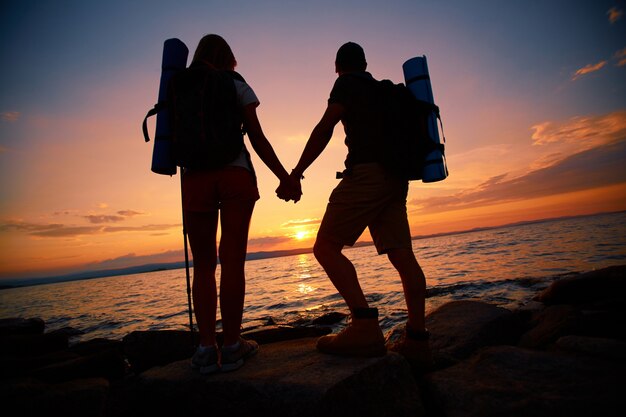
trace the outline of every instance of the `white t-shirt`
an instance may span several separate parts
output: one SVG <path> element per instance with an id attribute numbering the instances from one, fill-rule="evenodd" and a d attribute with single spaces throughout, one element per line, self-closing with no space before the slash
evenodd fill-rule
<path id="1" fill-rule="evenodd" d="M 239 104 L 242 108 L 254 103 L 257 107 L 260 103 L 256 95 L 250 86 L 246 83 L 235 79 L 234 81 L 236 89 Z M 228 166 L 238 166 L 243 167 L 253 172 L 253 168 L 249 161 L 248 152 L 244 144 L 242 151 L 234 161 L 228 164 Z"/>

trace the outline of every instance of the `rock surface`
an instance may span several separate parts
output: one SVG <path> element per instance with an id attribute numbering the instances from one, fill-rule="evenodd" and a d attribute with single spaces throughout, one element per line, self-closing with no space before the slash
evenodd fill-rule
<path id="1" fill-rule="evenodd" d="M 464 359 L 481 347 L 499 344 L 515 344 L 519 336 L 521 329 L 519 318 L 510 311 L 500 307 L 478 301 L 466 300 L 462 301 L 454 301 L 443 305 L 426 317 L 426 325 L 431 334 L 430 344 L 435 361 L 439 367 L 454 363 Z"/>
<path id="2" fill-rule="evenodd" d="M 515 417 L 592 416 L 623 416 L 624 404 L 623 373 L 626 369 L 623 363 L 619 366 L 612 362 L 592 357 L 583 357 L 555 352 L 544 352 L 510 346 L 498 346 L 484 349 L 468 360 L 446 369 L 427 376 L 427 390 L 436 406 L 447 417 L 478 417 L 501 416 Z"/>
<path id="3" fill-rule="evenodd" d="M 391 352 L 380 358 L 342 358 L 318 353 L 315 348 L 315 337 L 291 341 L 284 341 L 261 346 L 259 353 L 248 361 L 243 367 L 235 372 L 203 376 L 191 369 L 188 359 L 153 368 L 143 373 L 133 381 L 132 389 L 126 389 L 124 403 L 116 411 L 117 415 L 130 416 L 144 413 L 155 416 L 183 415 L 187 416 L 222 415 L 237 416 L 260 415 L 285 416 L 393 416 L 421 416 L 423 412 L 418 388 L 407 363 L 401 356 Z"/>

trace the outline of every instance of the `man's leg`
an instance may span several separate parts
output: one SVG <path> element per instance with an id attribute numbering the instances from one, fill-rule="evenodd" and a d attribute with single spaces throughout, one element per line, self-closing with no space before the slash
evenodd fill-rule
<path id="1" fill-rule="evenodd" d="M 416 332 L 423 332 L 425 329 L 425 322 L 424 318 L 425 310 L 425 295 L 426 289 L 425 276 L 411 249 L 392 249 L 388 251 L 388 257 L 392 264 L 398 272 L 402 282 L 408 313 L 407 327 Z"/>
<path id="2" fill-rule="evenodd" d="M 324 353 L 347 356 L 360 356 L 369 357 L 385 355 L 386 349 L 383 335 L 378 322 L 378 313 L 377 309 L 369 307 L 359 283 L 354 266 L 341 252 L 343 245 L 318 236 L 314 249 L 314 254 L 326 272 L 332 282 L 344 299 L 351 312 L 351 321 L 347 327 L 337 334 L 322 336 L 317 343 L 317 349 Z"/>
<path id="3" fill-rule="evenodd" d="M 428 340 L 430 335 L 425 328 L 425 297 L 426 287 L 424 274 L 416 259 L 412 249 L 404 248 L 402 249 L 392 249 L 388 251 L 388 256 L 391 262 L 400 274 L 408 312 L 408 318 L 405 331 L 401 339 L 394 343 L 388 343 L 388 349 L 400 353 L 405 357 L 415 370 L 425 371 L 431 369 L 433 362 Z"/>
<path id="4" fill-rule="evenodd" d="M 358 280 L 356 270 L 350 260 L 342 254 L 343 244 L 334 242 L 330 240 L 318 236 L 314 246 L 314 255 L 325 271 L 333 284 L 344 299 L 352 313 L 357 308 L 368 308 L 369 306 L 366 300 Z"/>

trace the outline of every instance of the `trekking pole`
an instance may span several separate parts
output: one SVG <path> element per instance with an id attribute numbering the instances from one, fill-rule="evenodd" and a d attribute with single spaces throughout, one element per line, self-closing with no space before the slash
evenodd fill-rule
<path id="1" fill-rule="evenodd" d="M 182 211 L 182 220 L 183 228 L 182 226 L 184 241 L 184 250 L 185 260 L 186 278 L 187 292 L 188 304 L 189 324 L 190 330 L 192 347 L 195 347 L 193 322 L 192 307 L 191 295 L 190 274 L 189 266 L 188 245 L 186 226 L 184 211 L 184 207 L 181 211 Z M 181 204 L 183 200 L 182 171 L 182 167 L 181 170 Z"/>

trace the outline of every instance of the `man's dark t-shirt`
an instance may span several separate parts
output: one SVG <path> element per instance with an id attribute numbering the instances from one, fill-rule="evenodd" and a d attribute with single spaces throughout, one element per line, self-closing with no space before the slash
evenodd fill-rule
<path id="1" fill-rule="evenodd" d="M 364 163 L 378 162 L 381 153 L 380 144 L 383 139 L 382 118 L 376 91 L 376 82 L 369 72 L 362 72 L 344 74 L 338 77 L 330 93 L 329 104 L 337 103 L 342 105 L 345 110 L 342 121 L 346 135 L 345 143 L 349 149 L 345 164 L 348 169 L 357 164 Z"/>

